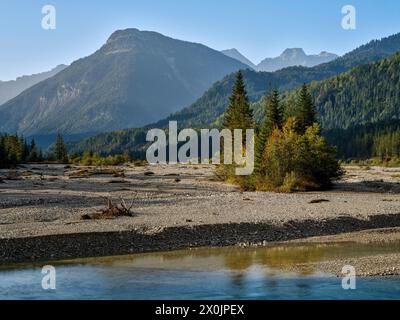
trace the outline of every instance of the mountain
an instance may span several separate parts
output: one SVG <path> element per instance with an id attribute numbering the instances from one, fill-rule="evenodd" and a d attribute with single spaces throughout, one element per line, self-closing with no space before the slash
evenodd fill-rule
<path id="1" fill-rule="evenodd" d="M 238 51 L 237 49 L 233 48 L 232 49 L 222 50 L 221 52 L 227 56 L 237 60 L 245 64 L 251 68 L 255 70 L 256 69 L 256 65 L 253 63 Z"/>
<path id="2" fill-rule="evenodd" d="M 256 102 L 263 96 L 269 88 L 275 88 L 281 91 L 285 91 L 293 89 L 304 83 L 309 83 L 329 78 L 343 72 L 347 71 L 356 66 L 378 61 L 400 51 L 400 33 L 378 40 L 374 40 L 330 62 L 318 65 L 310 68 L 298 66 L 285 68 L 274 72 L 257 72 L 249 69 L 242 72 L 243 74 L 250 102 Z M 169 120 L 177 120 L 182 127 L 195 127 L 199 128 L 206 127 L 218 120 L 220 116 L 224 113 L 235 78 L 235 74 L 230 74 L 214 84 L 196 101 L 187 107 L 152 125 L 154 127 L 166 127 Z"/>
<path id="3" fill-rule="evenodd" d="M 0 132 L 16 132 L 27 135 L 53 134 L 58 131 L 69 135 L 101 132 L 130 127 L 141 126 L 160 119 L 194 101 L 215 81 L 236 70 L 247 68 L 244 64 L 204 45 L 173 39 L 155 32 L 127 29 L 114 32 L 103 46 L 90 56 L 78 60 L 51 78 L 43 81 L 28 89 L 13 99 L 0 106 Z"/>
<path id="4" fill-rule="evenodd" d="M 331 62 L 311 68 L 301 67 L 291 67 L 271 73 L 246 70 L 243 73 L 249 97 L 255 108 L 263 96 L 268 86 L 277 88 L 283 91 L 294 89 L 303 83 L 310 83 L 317 80 L 331 79 L 325 81 L 312 83 L 311 87 L 317 103 L 319 115 L 324 127 L 333 128 L 339 124 L 346 124 L 344 118 L 350 116 L 346 126 L 392 118 L 398 115 L 398 106 L 400 102 L 398 78 L 400 73 L 400 67 L 396 58 L 393 63 L 388 64 L 382 60 L 400 50 L 400 33 L 392 36 L 368 43 Z M 125 130 L 96 136 L 70 145 L 72 151 L 79 152 L 90 149 L 100 153 L 117 153 L 127 149 L 133 152 L 142 151 L 146 144 L 145 135 L 149 127 L 162 128 L 167 126 L 169 120 L 177 120 L 180 127 L 204 128 L 216 125 L 225 110 L 234 81 L 234 73 L 215 83 L 201 98 L 190 106 L 146 128 Z M 354 93 L 365 92 L 367 98 L 363 101 L 360 97 L 353 103 L 349 100 L 350 94 L 347 90 Z M 366 70 L 373 75 L 379 68 L 383 68 L 376 78 L 369 77 L 369 83 L 363 83 Z M 383 97 L 389 85 L 390 89 L 389 101 Z M 353 68 L 350 73 L 344 74 L 344 78 L 335 76 Z M 374 83 L 381 85 L 383 90 L 378 90 Z M 343 98 L 340 94 L 343 90 L 347 99 Z M 329 105 L 331 101 L 335 101 L 335 107 Z M 391 72 L 383 72 L 391 67 Z M 352 85 L 352 89 L 347 89 L 348 85 Z M 372 65 L 376 60 L 381 62 Z M 379 91 L 379 95 L 373 95 Z M 338 85 L 333 85 L 338 81 Z M 350 117 L 354 113 L 354 118 Z M 356 78 L 358 82 L 354 83 Z"/>
<path id="5" fill-rule="evenodd" d="M 395 120 L 400 120 L 399 106 L 400 102 L 400 51 L 393 55 L 373 63 L 359 65 L 345 72 L 321 81 L 314 81 L 309 84 L 310 91 L 313 97 L 317 110 L 319 122 L 324 130 L 339 129 L 347 129 L 353 126 Z M 264 103 L 264 97 L 252 105 L 255 117 L 258 121 L 263 117 Z M 297 93 L 297 89 L 283 93 L 282 100 L 284 104 L 293 106 L 292 102 L 296 99 Z M 286 113 L 291 115 L 291 109 L 287 109 Z"/>
<path id="6" fill-rule="evenodd" d="M 400 120 L 400 53 L 397 53 L 390 57 L 373 64 L 361 65 L 337 76 L 323 81 L 310 84 L 310 90 L 314 97 L 316 106 L 317 106 L 320 121 L 324 129 L 341 128 L 345 129 L 351 126 L 387 120 Z"/>
<path id="7" fill-rule="evenodd" d="M 271 58 L 267 58 L 263 60 L 254 68 L 258 71 L 264 71 L 271 72 L 288 67 L 293 66 L 299 66 L 312 67 L 324 63 L 329 62 L 339 57 L 335 54 L 324 51 L 319 54 L 315 55 L 307 55 L 302 48 L 287 48 L 279 57 Z"/>
<path id="8" fill-rule="evenodd" d="M 34 85 L 40 82 L 53 76 L 67 67 L 66 65 L 58 65 L 58 66 L 49 71 L 31 75 L 26 75 L 19 77 L 15 80 L 7 81 L 0 81 L 0 105 L 15 97 L 25 90 Z"/>
<path id="9" fill-rule="evenodd" d="M 376 156 L 381 158 L 400 157 L 400 51 L 391 56 L 374 63 L 359 65 L 348 71 L 327 79 L 319 81 L 315 81 L 310 84 L 310 91 L 314 99 L 318 116 L 318 120 L 323 129 L 323 133 L 329 142 L 337 147 L 339 157 L 343 159 L 354 158 L 369 158 Z M 287 106 L 286 113 L 290 115 L 293 111 L 292 107 L 297 94 L 297 90 L 293 90 L 284 94 L 282 101 Z M 252 105 L 254 114 L 257 120 L 261 119 L 264 112 L 264 98 Z"/>

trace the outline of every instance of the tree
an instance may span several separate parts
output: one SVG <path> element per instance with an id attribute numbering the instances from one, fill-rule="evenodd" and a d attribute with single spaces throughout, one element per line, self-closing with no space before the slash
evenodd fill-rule
<path id="1" fill-rule="evenodd" d="M 262 160 L 263 154 L 268 138 L 272 132 L 275 128 L 282 129 L 283 122 L 283 118 L 282 109 L 280 105 L 280 101 L 279 92 L 276 90 L 272 90 L 268 95 L 268 96 L 265 100 L 265 113 L 264 118 L 262 122 L 260 131 L 257 137 L 255 148 L 255 169 L 256 173 L 261 173 L 262 169 Z"/>
<path id="2" fill-rule="evenodd" d="M 59 133 L 58 133 L 56 138 L 55 149 L 55 154 L 56 160 L 62 163 L 67 163 L 68 161 L 68 153 L 67 148 L 63 139 L 62 135 Z"/>
<path id="3" fill-rule="evenodd" d="M 246 129 L 253 128 L 253 114 L 249 104 L 244 82 L 243 77 L 241 71 L 236 72 L 236 79 L 235 84 L 233 88 L 232 93 L 229 99 L 229 105 L 225 114 L 223 122 L 223 127 L 232 130 L 236 129 L 240 129 L 244 130 Z"/>
<path id="4" fill-rule="evenodd" d="M 229 101 L 229 105 L 223 119 L 223 127 L 232 131 L 232 132 L 236 129 L 242 129 L 242 145 L 246 146 L 246 129 L 253 129 L 254 127 L 253 114 L 249 104 L 242 73 L 239 70 L 236 74 L 236 79 Z M 235 180 L 235 182 L 240 184 L 244 189 L 248 189 L 249 180 L 247 176 L 236 176 L 235 171 L 237 164 L 226 164 L 219 167 L 219 174 L 229 180 Z M 224 153 L 221 153 L 221 159 L 223 163 Z"/>
<path id="5" fill-rule="evenodd" d="M 29 148 L 29 154 L 26 161 L 33 162 L 39 161 L 39 151 L 37 147 L 36 143 L 34 139 L 32 139 Z"/>
<path id="6" fill-rule="evenodd" d="M 303 134 L 306 132 L 306 129 L 316 123 L 316 113 L 315 108 L 311 94 L 306 84 L 303 84 L 298 94 L 297 102 L 296 107 L 296 119 L 297 127 L 296 129 L 298 133 Z"/>

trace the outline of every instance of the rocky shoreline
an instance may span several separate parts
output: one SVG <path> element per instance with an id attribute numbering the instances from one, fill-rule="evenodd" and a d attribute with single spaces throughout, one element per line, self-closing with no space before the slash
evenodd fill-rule
<path id="1" fill-rule="evenodd" d="M 187 248 L 208 246 L 212 247 L 233 246 L 265 246 L 273 242 L 279 242 L 303 239 L 310 237 L 332 235 L 369 229 L 400 227 L 400 214 L 392 215 L 373 216 L 370 220 L 360 220 L 352 218 L 342 218 L 323 221 L 306 220 L 301 222 L 291 221 L 282 225 L 276 225 L 264 223 L 247 223 L 203 225 L 188 227 L 169 227 L 158 231 L 143 232 L 138 230 L 110 232 L 92 232 L 39 236 L 20 238 L 0 239 L 0 258 L 1 264 L 6 264 L 22 262 L 61 260 L 77 258 L 118 255 L 148 252 L 166 251 Z"/>

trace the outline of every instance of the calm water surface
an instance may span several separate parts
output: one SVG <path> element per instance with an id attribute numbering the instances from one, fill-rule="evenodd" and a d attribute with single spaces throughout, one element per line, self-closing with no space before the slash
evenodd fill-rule
<path id="1" fill-rule="evenodd" d="M 260 248 L 206 248 L 159 253 L 112 257 L 84 259 L 50 263 L 56 267 L 56 290 L 43 290 L 41 284 L 42 280 L 41 265 L 16 265 L 0 268 L 0 299 L 400 299 L 400 277 L 377 277 L 367 278 L 357 277 L 356 290 L 343 290 L 341 284 L 342 279 L 331 275 L 317 273 L 312 266 L 307 266 L 298 271 L 292 271 L 293 264 L 316 263 L 337 257 L 352 257 L 375 253 L 400 252 L 400 243 L 368 245 L 345 243 L 328 245 L 312 244 L 283 245 Z"/>

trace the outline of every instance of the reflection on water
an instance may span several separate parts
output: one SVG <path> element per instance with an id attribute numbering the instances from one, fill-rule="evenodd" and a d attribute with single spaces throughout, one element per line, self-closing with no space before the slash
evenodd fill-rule
<path id="1" fill-rule="evenodd" d="M 339 258 L 362 256 L 367 254 L 399 252 L 400 243 L 381 244 L 335 243 L 331 244 L 289 244 L 258 248 L 205 248 L 158 253 L 141 254 L 125 256 L 82 259 L 52 263 L 57 269 L 57 289 L 53 291 L 46 291 L 41 288 L 41 266 L 16 265 L 0 269 L 0 298 L 7 299 L 135 299 L 338 299 L 365 298 L 400 299 L 400 277 L 372 278 L 358 278 L 356 290 L 343 290 L 341 286 L 341 278 L 317 273 L 314 267 L 317 262 Z M 292 268 L 296 265 L 303 268 Z"/>

